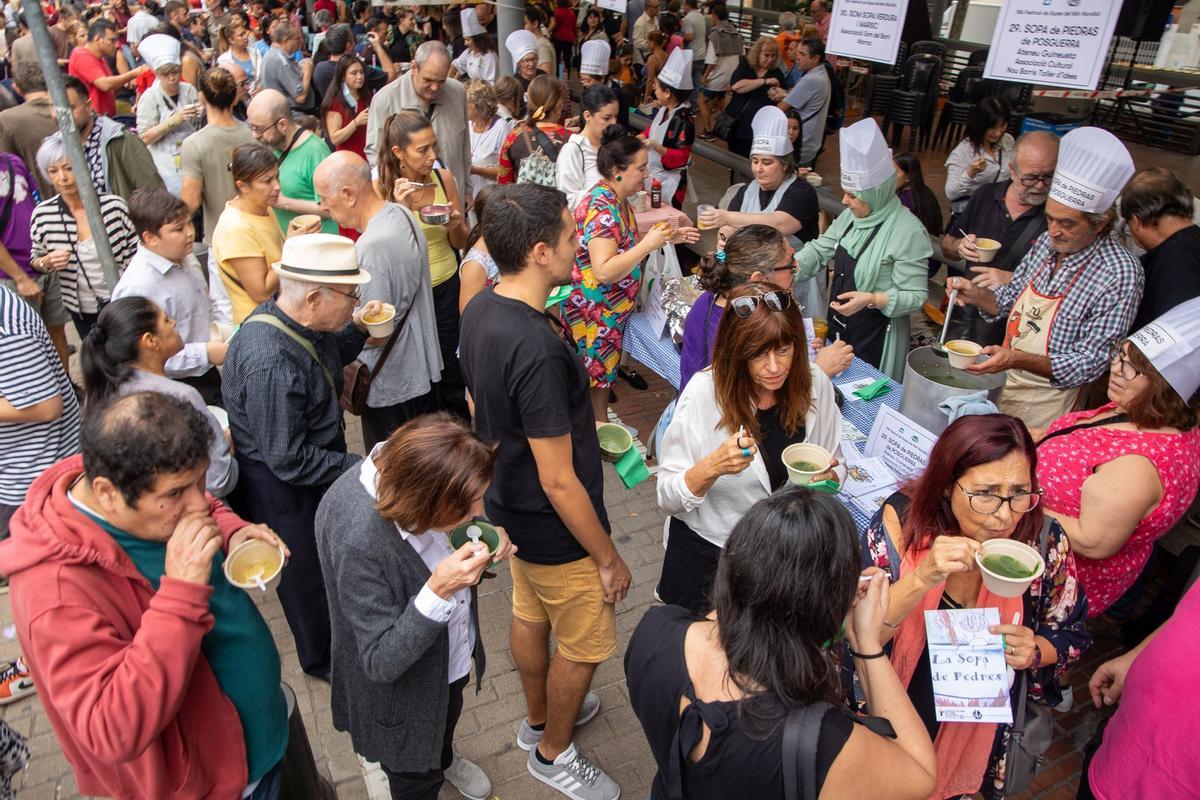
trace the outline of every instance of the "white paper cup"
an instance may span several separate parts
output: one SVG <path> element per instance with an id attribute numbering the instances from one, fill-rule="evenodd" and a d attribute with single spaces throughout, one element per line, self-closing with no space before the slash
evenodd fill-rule
<path id="1" fill-rule="evenodd" d="M 697 206 L 697 223 L 698 229 L 703 230 L 708 229 L 699 219 L 706 213 L 715 210 L 715 206 L 708 204 L 701 204 Z"/>
<path id="2" fill-rule="evenodd" d="M 822 176 L 814 172 L 810 172 L 805 176 L 805 180 L 812 186 L 815 188 L 821 186 L 823 182 Z"/>
<path id="3" fill-rule="evenodd" d="M 260 539 L 247 539 L 226 556 L 223 566 L 226 578 L 233 585 L 244 590 L 264 590 L 279 580 L 286 558 L 283 546 L 274 546 Z M 261 588 L 255 577 L 259 578 L 262 583 Z"/>
<path id="4" fill-rule="evenodd" d="M 988 238 L 976 238 L 975 245 L 978 253 L 977 258 L 977 263 L 989 263 L 993 261 L 1001 248 L 1001 243 L 996 240 Z"/>
<path id="5" fill-rule="evenodd" d="M 319 215 L 311 214 L 295 216 L 289 223 L 286 236 L 298 235 L 304 232 L 312 232 L 311 230 L 314 226 L 318 229 L 315 232 L 321 231 L 319 227 L 322 223 L 322 219 Z"/>
<path id="6" fill-rule="evenodd" d="M 832 459 L 831 454 L 821 446 L 810 443 L 796 443 L 785 448 L 781 457 L 784 465 L 787 470 L 790 482 L 799 485 L 806 485 L 812 482 L 815 476 L 829 469 Z M 797 465 L 804 464 L 812 469 Z"/>
<path id="7" fill-rule="evenodd" d="M 385 338 L 391 335 L 395 327 L 395 307 L 391 304 L 385 303 L 381 312 L 382 320 L 375 322 L 368 321 L 364 315 L 363 321 L 366 326 L 371 337 L 378 338 Z"/>
<path id="8" fill-rule="evenodd" d="M 958 369 L 965 369 L 968 365 L 976 363 L 979 356 L 982 352 L 982 346 L 972 341 L 955 339 L 948 341 L 943 345 L 951 365 Z"/>
<path id="9" fill-rule="evenodd" d="M 210 339 L 218 341 L 226 342 L 231 338 L 235 331 L 234 325 L 217 322 L 212 322 L 210 325 Z"/>
<path id="10" fill-rule="evenodd" d="M 984 542 L 980 552 L 976 554 L 975 559 L 981 571 L 984 584 L 993 593 L 1002 597 L 1016 597 L 1022 595 L 1034 581 L 1040 578 L 1044 572 L 1045 564 L 1038 551 L 1024 543 L 1009 539 L 995 539 Z M 1033 570 L 1033 574 L 1026 578 L 1010 578 L 991 571 L 984 564 L 984 559 L 996 555 L 1004 555 L 1012 557 L 1028 569 Z"/>

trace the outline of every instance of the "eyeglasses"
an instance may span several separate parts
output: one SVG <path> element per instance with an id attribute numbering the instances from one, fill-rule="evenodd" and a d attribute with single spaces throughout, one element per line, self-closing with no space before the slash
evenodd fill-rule
<path id="1" fill-rule="evenodd" d="M 1008 503 L 1012 512 L 1019 514 L 1027 512 L 1037 506 L 1041 499 L 1042 491 L 1032 492 L 1019 492 L 1012 495 L 1004 496 L 986 492 L 974 492 L 967 490 L 956 481 L 956 486 L 968 497 L 970 507 L 974 512 L 982 514 L 996 514 L 1004 503 Z"/>
<path id="2" fill-rule="evenodd" d="M 1040 183 L 1048 185 L 1052 182 L 1054 176 L 1053 172 L 1035 175 L 1026 176 L 1021 174 L 1015 169 L 1010 169 L 1011 174 L 1019 179 L 1023 186 L 1030 188 Z"/>
<path id="3" fill-rule="evenodd" d="M 266 126 L 260 126 L 249 124 L 253 135 L 257 136 L 261 135 L 271 128 L 277 125 L 282 118 L 281 116 Z"/>
<path id="4" fill-rule="evenodd" d="M 741 318 L 747 318 L 753 314 L 760 304 L 765 304 L 770 311 L 781 312 L 791 306 L 792 298 L 789 293 L 781 291 L 768 291 L 758 295 L 753 295 L 738 297 L 728 302 L 735 315 Z"/>
<path id="5" fill-rule="evenodd" d="M 1132 381 L 1144 373 L 1140 370 L 1129 360 L 1124 351 L 1124 342 L 1119 342 L 1114 346 L 1110 355 L 1110 364 L 1116 365 L 1116 373 L 1125 380 Z"/>
<path id="6" fill-rule="evenodd" d="M 772 272 L 780 272 L 784 271 L 788 272 L 790 276 L 794 277 L 798 269 L 796 265 L 793 261 L 789 260 L 789 261 L 772 269 Z"/>
<path id="7" fill-rule="evenodd" d="M 345 292 L 329 286 L 322 286 L 321 288 L 350 299 L 357 301 L 361 299 L 361 287 L 357 287 L 351 292 Z"/>

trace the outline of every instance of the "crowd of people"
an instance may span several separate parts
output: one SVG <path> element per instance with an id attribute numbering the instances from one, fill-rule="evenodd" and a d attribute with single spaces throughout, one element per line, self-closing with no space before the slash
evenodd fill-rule
<path id="1" fill-rule="evenodd" d="M 614 611 L 634 580 L 611 535 L 597 427 L 609 421 L 617 383 L 645 390 L 623 342 L 654 254 L 719 234 L 694 271 L 700 293 L 682 324 L 680 391 L 658 446 L 657 501 L 665 516 L 661 578 L 623 654 L 631 705 L 655 760 L 654 800 L 786 796 L 789 771 L 827 797 L 1001 798 L 1028 784 L 1026 720 L 1071 709 L 1070 672 L 1091 648 L 1096 624 L 1126 621 L 1145 592 L 1156 543 L 1188 513 L 1200 488 L 1200 237 L 1192 192 L 1165 168 L 1139 169 L 1116 136 L 1099 128 L 1012 136 L 1004 97 L 983 99 L 948 158 L 945 190 L 928 186 L 916 154 L 892 152 L 874 118 L 847 123 L 840 61 L 824 54 L 831 16 L 827 0 L 779 16 L 778 32 L 747 43 L 722 0 L 630 0 L 625 14 L 570 0 L 526 3 L 521 27 L 500 38 L 496 8 L 278 0 L 112 0 L 102 6 L 43 5 L 57 65 L 42 62 L 19 1 L 4 6 L 8 81 L 0 81 L 0 557 L 22 656 L 0 668 L 0 705 L 37 694 L 83 795 L 279 799 L 309 752 L 288 730 L 295 700 L 282 682 L 278 638 L 291 635 L 302 671 L 330 684 L 333 725 L 386 774 L 392 798 L 432 800 L 446 781 L 470 799 L 491 797 L 490 777 L 453 747 L 472 668 L 477 692 L 487 668 L 476 584 L 502 561 L 512 574 L 511 656 L 527 707 L 513 734 L 533 778 L 576 800 L 617 800 L 621 787 L 575 743 L 574 731 L 600 713 L 594 670 L 620 652 Z M 834 495 L 791 485 L 784 449 L 809 442 L 831 455 L 813 481 L 836 488 L 848 478 L 837 378 L 857 359 L 900 381 L 932 279 L 946 263 L 952 335 L 982 347 L 971 374 L 1004 374 L 996 404 L 949 423 L 919 474 L 908 477 L 861 531 Z M 1199 588 L 1190 587 L 1153 635 L 1091 676 L 1092 701 L 1119 707 L 1087 746 L 1080 798 L 1198 797 L 1192 715 L 1174 713 L 1196 679 Z M 996 607 L 1014 704 L 1036 708 L 1014 725 L 938 720 L 923 611 Z M 275 634 L 228 570 L 235 551 L 250 544 L 277 550 L 286 562 L 275 585 L 289 631 Z M 1011 538 L 1039 550 L 1045 570 L 1020 597 L 993 595 L 975 562 L 986 542 Z M 698 139 L 746 158 L 751 179 L 718 198 L 700 197 L 689 173 Z M 823 225 L 814 166 L 834 134 L 843 211 Z M 678 210 L 695 205 L 696 224 L 638 225 L 643 192 Z M 57 120 L 46 77 L 61 70 L 71 126 Z M 346 412 L 361 418 L 364 458 L 346 438 Z"/>

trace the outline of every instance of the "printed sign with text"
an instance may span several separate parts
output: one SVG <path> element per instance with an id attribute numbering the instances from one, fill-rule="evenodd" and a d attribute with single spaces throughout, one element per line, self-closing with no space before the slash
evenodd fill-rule
<path id="1" fill-rule="evenodd" d="M 999 624 L 999 610 L 994 608 L 928 610 L 924 612 L 933 689 L 936 720 L 943 722 L 1012 723 L 1007 671 L 1001 635 L 989 633 L 989 626 Z"/>

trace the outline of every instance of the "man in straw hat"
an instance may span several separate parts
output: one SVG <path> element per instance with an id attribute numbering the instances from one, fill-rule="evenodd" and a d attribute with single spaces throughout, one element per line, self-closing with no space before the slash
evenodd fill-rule
<path id="1" fill-rule="evenodd" d="M 1045 212 L 1048 230 L 1035 242 L 1007 284 L 988 289 L 961 277 L 948 279 L 947 288 L 959 290 L 958 302 L 977 306 L 987 319 L 1008 316 L 1004 345 L 985 347 L 986 361 L 967 367 L 970 372 L 981 374 L 1007 371 L 1006 383 L 998 405 L 1004 412 L 1023 419 L 1031 428 L 1044 428 L 1075 405 L 1082 387 L 1107 372 L 1112 345 L 1129 331 L 1143 293 L 1144 278 L 1141 264 L 1109 235 L 1116 215 L 1113 205 L 1135 168 L 1127 149 L 1113 134 L 1100 128 L 1083 127 L 1064 135 Z"/>
<path id="2" fill-rule="evenodd" d="M 314 517 L 320 500 L 329 485 L 359 459 L 347 452 L 340 403 L 343 368 L 355 359 L 368 339 L 362 316 L 382 311 L 382 304 L 374 300 L 359 308 L 360 287 L 371 279 L 359 266 L 353 241 L 331 234 L 308 234 L 288 238 L 273 269 L 279 277 L 279 294 L 257 308 L 230 342 L 223 375 L 223 393 L 240 470 L 238 493 L 245 513 L 277 531 L 293 553 L 277 590 L 296 643 L 300 665 L 308 674 L 327 680 L 330 666 L 330 620 L 315 542 Z"/>

